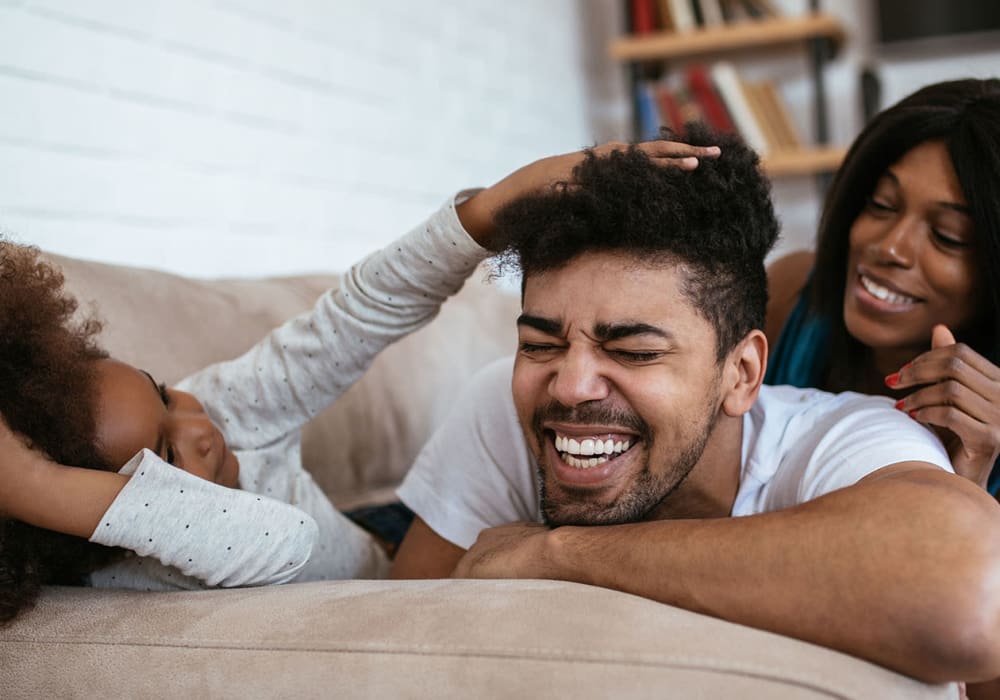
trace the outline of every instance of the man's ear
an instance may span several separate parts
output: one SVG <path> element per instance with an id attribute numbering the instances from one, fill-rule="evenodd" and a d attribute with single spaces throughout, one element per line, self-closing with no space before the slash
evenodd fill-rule
<path id="1" fill-rule="evenodd" d="M 725 361 L 722 376 L 722 408 L 728 416 L 738 417 L 748 412 L 756 400 L 765 374 L 768 352 L 767 338 L 762 331 L 756 329 L 749 332 L 730 352 Z"/>

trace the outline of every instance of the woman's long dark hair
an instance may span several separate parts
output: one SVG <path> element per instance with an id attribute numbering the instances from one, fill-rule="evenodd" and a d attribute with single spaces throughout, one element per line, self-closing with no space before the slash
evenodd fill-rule
<path id="1" fill-rule="evenodd" d="M 984 305 L 982 326 L 975 334 L 959 338 L 995 363 L 1000 361 L 1000 171 L 1000 79 L 966 79 L 933 84 L 923 88 L 877 115 L 855 140 L 834 179 L 825 202 L 819 228 L 810 309 L 828 319 L 831 325 L 831 365 L 824 389 L 839 390 L 860 388 L 869 350 L 848 334 L 843 318 L 843 299 L 845 290 L 850 228 L 870 197 L 880 176 L 906 153 L 926 141 L 939 140 L 946 145 L 974 223 L 976 252 L 982 288 L 977 291 Z"/>
<path id="2" fill-rule="evenodd" d="M 74 321 L 77 301 L 63 291 L 63 277 L 57 269 L 40 259 L 38 250 L 0 240 L 0 413 L 8 426 L 58 463 L 100 469 L 112 469 L 100 457 L 95 444 L 94 402 L 97 360 L 108 356 L 94 341 L 101 325 L 91 318 Z M 41 584 L 82 584 L 87 574 L 122 557 L 122 551 L 93 544 L 84 539 L 37 528 L 16 520 L 0 518 L 0 625 L 35 603 Z"/>

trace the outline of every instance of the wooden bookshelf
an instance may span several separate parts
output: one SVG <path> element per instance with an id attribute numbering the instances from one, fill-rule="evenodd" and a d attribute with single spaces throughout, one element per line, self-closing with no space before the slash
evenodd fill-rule
<path id="1" fill-rule="evenodd" d="M 805 175 L 823 172 L 832 172 L 838 168 L 846 153 L 847 148 L 823 146 L 815 146 L 789 151 L 775 151 L 762 156 L 762 168 L 771 178 Z"/>
<path id="2" fill-rule="evenodd" d="M 642 35 L 625 36 L 612 41 L 609 46 L 610 56 L 616 60 L 631 61 L 663 60 L 674 58 L 686 58 L 801 42 L 816 38 L 828 38 L 837 46 L 844 40 L 844 32 L 837 18 L 825 13 L 816 13 L 795 17 L 783 17 L 753 21 L 749 20 L 719 27 L 701 28 L 681 33 L 671 32 L 658 32 Z"/>
<path id="3" fill-rule="evenodd" d="M 719 26 L 701 27 L 682 32 L 662 31 L 621 37 L 610 42 L 608 52 L 613 59 L 635 65 L 663 61 L 699 60 L 724 57 L 742 51 L 775 47 L 805 51 L 810 56 L 816 111 L 816 138 L 821 143 L 792 150 L 774 151 L 762 156 L 762 166 L 769 177 L 786 177 L 828 173 L 837 170 L 846 152 L 846 148 L 826 146 L 828 131 L 822 72 L 826 59 L 845 41 L 845 31 L 836 16 L 818 10 L 801 16 L 783 16 L 741 21 Z"/>

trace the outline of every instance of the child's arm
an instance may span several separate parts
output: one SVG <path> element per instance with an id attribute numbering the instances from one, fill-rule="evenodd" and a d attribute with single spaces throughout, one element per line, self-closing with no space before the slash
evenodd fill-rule
<path id="1" fill-rule="evenodd" d="M 288 581 L 307 563 L 317 536 L 315 520 L 293 506 L 247 492 L 225 488 L 189 474 L 166 463 L 146 449 L 118 473 L 58 465 L 29 447 L 0 420 L 0 516 L 17 519 L 32 525 L 87 539 L 102 545 L 124 547 L 213 586 L 261 585 Z"/>
<path id="2" fill-rule="evenodd" d="M 128 481 L 128 477 L 117 473 L 63 466 L 50 461 L 41 453 L 29 447 L 20 436 L 14 434 L 0 417 L 0 483 L 4 484 L 0 492 L 0 516 L 19 520 L 35 526 L 85 538 L 90 536 L 102 516 Z"/>
<path id="3" fill-rule="evenodd" d="M 445 299 L 457 292 L 478 264 L 489 255 L 493 212 L 511 200 L 571 178 L 573 168 L 585 157 L 580 152 L 538 160 L 461 202 L 450 202 L 410 233 L 351 267 L 338 287 L 323 295 L 311 311 L 279 327 L 242 357 L 208 368 L 185 380 L 180 387 L 198 396 L 233 448 L 246 449 L 266 445 L 303 426 L 357 381 L 382 349 L 426 324 L 436 315 Z M 719 150 L 660 141 L 639 146 L 655 161 L 687 169 L 697 166 L 697 157 L 715 157 Z M 598 154 L 626 147 L 622 144 L 608 144 L 595 149 Z"/>
<path id="4" fill-rule="evenodd" d="M 173 467 L 148 450 L 144 450 L 123 468 L 131 477 L 118 498 L 102 516 L 94 531 L 88 534 L 90 541 L 109 546 L 124 547 L 143 557 L 150 557 L 212 587 L 225 587 L 276 584 L 291 580 L 306 566 L 317 538 L 317 526 L 312 517 L 291 505 L 249 492 L 223 487 Z M 149 579 L 160 579 L 161 586 L 168 584 L 174 575 L 147 565 Z M 134 580 L 117 582 L 122 586 L 143 587 Z M 133 568 L 133 578 L 143 570 Z M 116 583 L 104 581 L 104 586 Z"/>

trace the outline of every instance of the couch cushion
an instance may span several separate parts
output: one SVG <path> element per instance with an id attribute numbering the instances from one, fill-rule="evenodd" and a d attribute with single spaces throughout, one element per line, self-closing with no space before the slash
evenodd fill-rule
<path id="1" fill-rule="evenodd" d="M 601 588 L 559 581 L 327 581 L 242 590 L 171 593 L 144 593 L 64 588 L 48 589 L 36 609 L 0 633 L 0 685 L 6 697 L 396 697 L 751 698 L 862 698 L 955 699 L 954 686 L 928 686 L 837 652 Z"/>

